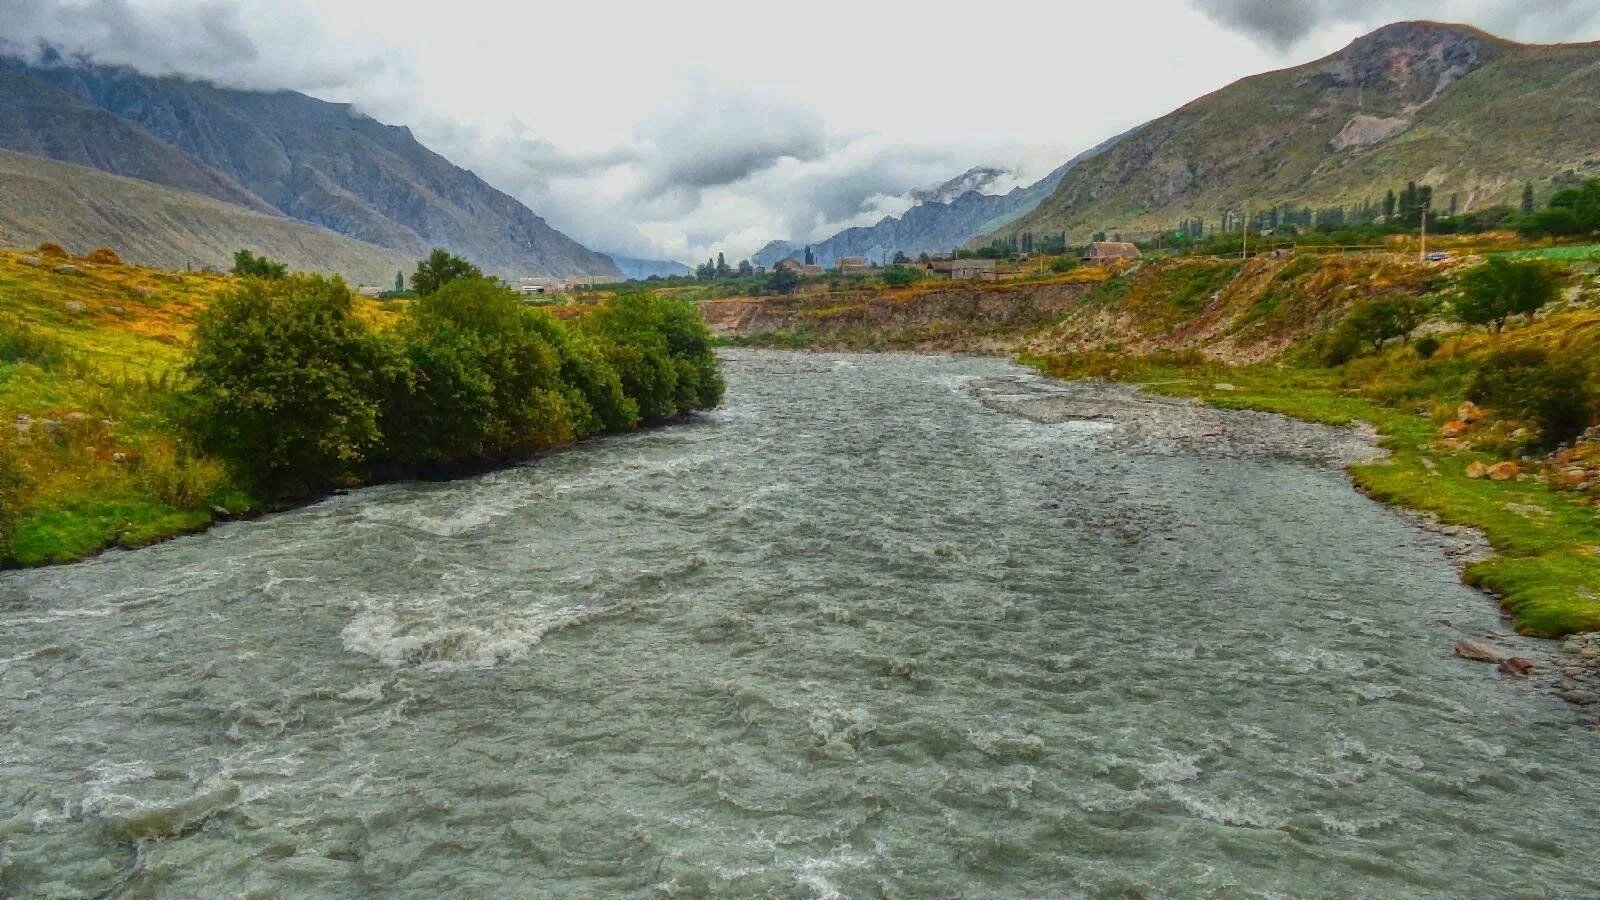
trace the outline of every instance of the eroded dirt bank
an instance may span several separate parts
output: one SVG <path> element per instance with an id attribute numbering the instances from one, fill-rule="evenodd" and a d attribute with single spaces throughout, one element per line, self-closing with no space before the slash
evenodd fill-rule
<path id="1" fill-rule="evenodd" d="M 1057 320 L 1071 310 L 1096 285 L 1083 282 L 1012 285 L 965 284 L 903 291 L 844 293 L 789 297 L 738 298 L 700 302 L 700 313 L 716 335 L 732 338 L 772 335 L 816 349 L 854 350 L 891 349 L 934 351 L 1006 352 L 1022 335 Z"/>

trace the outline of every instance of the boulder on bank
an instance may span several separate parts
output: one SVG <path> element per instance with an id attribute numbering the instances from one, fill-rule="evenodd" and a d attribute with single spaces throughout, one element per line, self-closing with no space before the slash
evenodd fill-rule
<path id="1" fill-rule="evenodd" d="M 1487 474 L 1492 481 L 1508 481 L 1515 480 L 1521 473 L 1519 464 L 1512 461 L 1498 463 L 1488 468 Z"/>
<path id="2" fill-rule="evenodd" d="M 1494 663 L 1500 663 L 1506 660 L 1506 654 L 1482 642 L 1471 639 L 1462 639 L 1456 643 L 1454 651 L 1457 656 L 1464 659 L 1475 661 Z"/>

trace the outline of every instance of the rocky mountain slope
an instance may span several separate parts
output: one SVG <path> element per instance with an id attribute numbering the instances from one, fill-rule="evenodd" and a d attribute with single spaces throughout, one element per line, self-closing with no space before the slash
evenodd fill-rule
<path id="1" fill-rule="evenodd" d="M 176 78 L 152 78 L 124 68 L 79 64 L 30 65 L 15 59 L 0 59 L 0 147 L 80 164 L 300 220 L 416 259 L 437 245 L 472 258 L 490 272 L 507 275 L 620 275 L 612 260 L 569 239 L 514 199 L 418 143 L 407 128 L 382 124 L 344 105 L 329 103 L 296 93 L 230 90 Z"/>
<path id="2" fill-rule="evenodd" d="M 878 261 L 901 251 L 913 257 L 923 253 L 944 253 L 960 247 L 978 235 L 993 231 L 1030 211 L 1051 194 L 1066 174 L 1076 167 L 1113 146 L 1125 136 L 1118 136 L 1072 159 L 1036 183 L 997 194 L 983 192 L 1008 172 L 990 167 L 977 167 L 938 187 L 912 193 L 913 206 L 902 215 L 886 217 L 874 225 L 853 228 L 811 245 L 818 264 L 829 268 L 841 257 L 859 256 Z M 786 258 L 801 259 L 805 245 L 787 241 L 772 241 L 752 258 L 755 264 L 769 267 Z"/>
<path id="3" fill-rule="evenodd" d="M 1247 78 L 1148 124 L 1126 140 L 1070 172 L 1036 209 L 996 231 L 1001 235 L 1069 231 L 1079 240 L 1086 231 L 1150 232 L 1196 216 L 1215 224 L 1224 211 L 1281 204 L 1322 207 L 1370 202 L 1413 179 L 1432 186 L 1441 205 L 1454 195 L 1463 211 L 1516 199 L 1525 181 L 1535 181 L 1545 193 L 1553 176 L 1600 174 L 1600 44 L 1524 46 L 1460 25 L 1414 22 L 1386 26 L 1333 55 L 1302 66 Z"/>
<path id="4" fill-rule="evenodd" d="M 676 261 L 635 258 L 613 253 L 609 255 L 621 271 L 623 276 L 630 280 L 644 280 L 654 276 L 663 277 L 684 276 L 692 273 L 692 268 Z"/>
<path id="5" fill-rule="evenodd" d="M 258 212 L 216 199 L 71 164 L 0 150 L 0 246 L 32 247 L 46 241 L 58 243 L 74 254 L 83 254 L 99 246 L 111 246 L 128 262 L 174 269 L 230 266 L 233 252 L 243 247 L 285 261 L 294 269 L 338 273 L 353 283 L 392 284 L 396 271 L 409 270 L 415 263 L 405 254 L 371 245 L 281 215 Z"/>

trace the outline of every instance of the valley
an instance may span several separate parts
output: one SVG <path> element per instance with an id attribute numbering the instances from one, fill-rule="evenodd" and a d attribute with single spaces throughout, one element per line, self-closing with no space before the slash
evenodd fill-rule
<path id="1" fill-rule="evenodd" d="M 0 897 L 995 897 L 1595 897 L 1600 882 L 1600 238 L 1600 42 L 1600 13 L 1579 4 L 1411 4 L 1409 13 L 1462 14 L 1472 22 L 1390 21 L 1378 5 L 1172 0 L 1096 12 L 1026 0 L 983 30 L 948 11 L 898 3 L 800 11 L 688 1 L 643 9 L 460 2 L 445 10 L 324 0 L 91 3 L 0 3 Z"/>

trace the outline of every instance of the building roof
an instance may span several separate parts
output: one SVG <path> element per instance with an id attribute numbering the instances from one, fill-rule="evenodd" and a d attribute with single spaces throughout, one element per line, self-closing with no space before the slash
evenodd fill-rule
<path id="1" fill-rule="evenodd" d="M 970 270 L 974 269 L 985 270 L 993 270 L 996 266 L 996 260 L 990 259 L 972 258 L 968 259 L 933 259 L 929 265 L 936 271 Z"/>
<path id="2" fill-rule="evenodd" d="M 868 261 L 862 257 L 842 257 L 836 260 L 837 267 L 864 267 L 868 265 Z"/>

